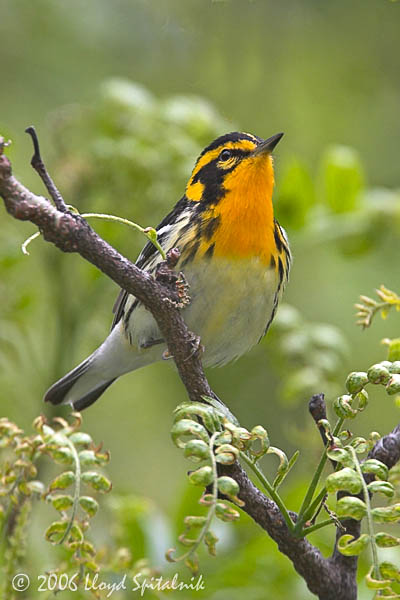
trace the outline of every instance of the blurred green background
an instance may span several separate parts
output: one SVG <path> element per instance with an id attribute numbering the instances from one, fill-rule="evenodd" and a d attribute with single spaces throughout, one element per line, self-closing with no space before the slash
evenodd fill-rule
<path id="1" fill-rule="evenodd" d="M 198 152 L 217 135 L 236 128 L 266 137 L 283 130 L 286 134 L 276 151 L 276 214 L 291 238 L 294 264 L 282 312 L 267 338 L 237 363 L 208 373 L 211 384 L 247 428 L 260 423 L 268 429 L 272 443 L 290 453 L 298 446 L 302 451 L 296 473 L 285 487 L 297 509 L 304 480 L 318 457 L 320 443 L 306 410 L 309 393 L 325 391 L 332 400 L 349 370 L 364 369 L 386 356 L 378 341 L 393 333 L 393 316 L 364 332 L 355 326 L 354 305 L 360 293 L 371 294 L 382 282 L 399 292 L 399 144 L 400 56 L 397 51 L 400 4 L 383 0 L 289 1 L 117 0 L 57 1 L 0 0 L 1 63 L 0 68 L 0 132 L 13 140 L 9 153 L 16 175 L 36 193 L 45 193 L 29 163 L 33 148 L 23 129 L 33 123 L 39 134 L 44 157 L 67 202 L 84 211 L 114 213 L 154 227 L 181 195 Z M 46 409 L 41 399 L 48 386 L 93 350 L 107 335 L 117 287 L 76 256 L 62 254 L 39 239 L 30 246 L 30 258 L 23 255 L 19 246 L 34 230 L 31 225 L 13 221 L 3 210 L 0 246 L 0 359 L 1 413 L 27 428 L 35 416 Z M 170 529 L 178 528 L 186 495 L 186 463 L 170 441 L 171 413 L 186 396 L 172 365 L 166 362 L 123 377 L 84 416 L 84 428 L 111 450 L 112 460 L 108 470 L 116 493 L 147 497 L 170 521 Z M 204 561 L 210 599 L 236 598 L 234 587 L 245 586 L 248 599 L 262 598 L 267 584 L 276 598 L 311 596 L 269 540 L 245 517 L 240 525 L 225 528 L 225 539 L 217 558 Z M 373 428 L 385 433 L 398 421 L 399 411 L 389 399 L 378 396 L 357 425 L 364 435 Z M 133 260 L 145 241 L 122 226 L 93 222 L 93 227 Z M 165 537 L 160 536 L 155 559 L 159 565 Z M 328 551 L 330 535 L 324 533 L 320 538 Z"/>

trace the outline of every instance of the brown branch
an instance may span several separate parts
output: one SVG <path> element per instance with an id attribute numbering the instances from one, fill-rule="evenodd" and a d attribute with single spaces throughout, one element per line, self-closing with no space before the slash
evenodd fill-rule
<path id="1" fill-rule="evenodd" d="M 195 351 L 198 347 L 198 338 L 189 331 L 179 311 L 172 303 L 164 300 L 174 298 L 174 292 L 165 273 L 157 280 L 137 267 L 96 234 L 83 218 L 66 210 L 58 203 L 59 208 L 52 206 L 49 201 L 30 192 L 12 174 L 11 165 L 4 153 L 5 143 L 0 137 L 0 194 L 10 215 L 17 219 L 31 221 L 39 228 L 44 238 L 65 252 L 76 252 L 98 268 L 122 288 L 135 296 L 151 311 L 167 344 L 169 352 L 174 358 L 180 376 L 192 401 L 201 401 L 204 395 L 217 398 L 211 389 L 203 371 L 199 352 Z M 325 559 L 317 549 L 305 539 L 297 538 L 290 533 L 276 504 L 256 488 L 240 465 L 236 464 L 222 468 L 239 483 L 241 499 L 245 502 L 244 510 L 276 541 L 281 552 L 290 558 L 295 568 L 305 580 L 310 590 L 322 600 L 353 600 L 356 596 L 355 570 L 346 568 L 347 563 L 335 554 L 329 559 Z M 400 458 L 400 427 L 377 444 L 376 452 L 382 462 L 391 466 Z M 291 513 L 293 520 L 298 516 Z"/>

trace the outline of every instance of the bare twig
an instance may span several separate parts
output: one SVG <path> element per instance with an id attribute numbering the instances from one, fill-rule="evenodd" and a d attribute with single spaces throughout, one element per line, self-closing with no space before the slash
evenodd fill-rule
<path id="1" fill-rule="evenodd" d="M 68 208 L 61 194 L 47 171 L 40 154 L 40 148 L 38 139 L 34 126 L 28 126 L 25 131 L 27 133 L 31 136 L 34 148 L 34 153 L 31 160 L 31 165 L 37 172 L 41 178 L 57 209 L 63 212 L 68 212 Z"/>

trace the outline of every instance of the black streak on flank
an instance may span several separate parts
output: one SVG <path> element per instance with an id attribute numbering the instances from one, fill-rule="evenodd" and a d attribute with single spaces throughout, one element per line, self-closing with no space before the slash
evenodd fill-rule
<path id="1" fill-rule="evenodd" d="M 210 240 L 215 232 L 220 223 L 220 216 L 218 216 L 208 220 L 205 225 L 203 231 L 204 235 L 207 240 Z"/>
<path id="2" fill-rule="evenodd" d="M 274 230 L 274 235 L 276 246 L 278 250 L 279 253 L 281 253 L 283 249 L 283 246 L 282 241 L 279 234 L 278 227 L 277 223 L 275 223 Z"/>
<path id="3" fill-rule="evenodd" d="M 207 250 L 204 255 L 204 258 L 209 259 L 211 259 L 213 255 L 215 247 L 215 242 L 211 244 Z"/>
<path id="4" fill-rule="evenodd" d="M 280 256 L 278 259 L 278 263 L 279 273 L 280 281 L 282 281 L 284 277 L 284 270 L 282 260 Z"/>
<path id="5" fill-rule="evenodd" d="M 200 243 L 198 239 L 192 246 L 188 254 L 184 259 L 181 264 L 182 269 L 186 264 L 187 264 L 193 260 L 198 250 Z"/>
<path id="6" fill-rule="evenodd" d="M 275 270 L 276 266 L 276 263 L 274 255 L 271 255 L 270 264 L 270 268 Z"/>

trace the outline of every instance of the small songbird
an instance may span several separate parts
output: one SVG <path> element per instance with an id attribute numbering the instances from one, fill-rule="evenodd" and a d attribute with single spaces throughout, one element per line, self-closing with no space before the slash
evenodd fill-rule
<path id="1" fill-rule="evenodd" d="M 183 272 L 189 286 L 190 302 L 183 310 L 183 316 L 190 330 L 199 335 L 204 349 L 203 362 L 205 366 L 223 365 L 243 355 L 264 336 L 272 321 L 288 277 L 291 261 L 291 255 L 286 234 L 274 218 L 272 199 L 274 180 L 272 152 L 284 134 L 280 133 L 265 140 L 247 133 L 232 132 L 219 137 L 203 150 L 196 163 L 183 196 L 157 228 L 158 240 L 165 252 L 178 246 L 181 254 L 175 270 Z M 45 399 L 53 404 L 68 403 L 79 411 L 89 406 L 121 375 L 160 360 L 167 349 L 151 313 L 133 296 L 122 289 L 114 307 L 114 318 L 111 331 L 107 338 L 87 359 L 57 382 L 46 392 Z M 162 257 L 150 241 L 138 257 L 136 266 L 153 274 Z"/>

